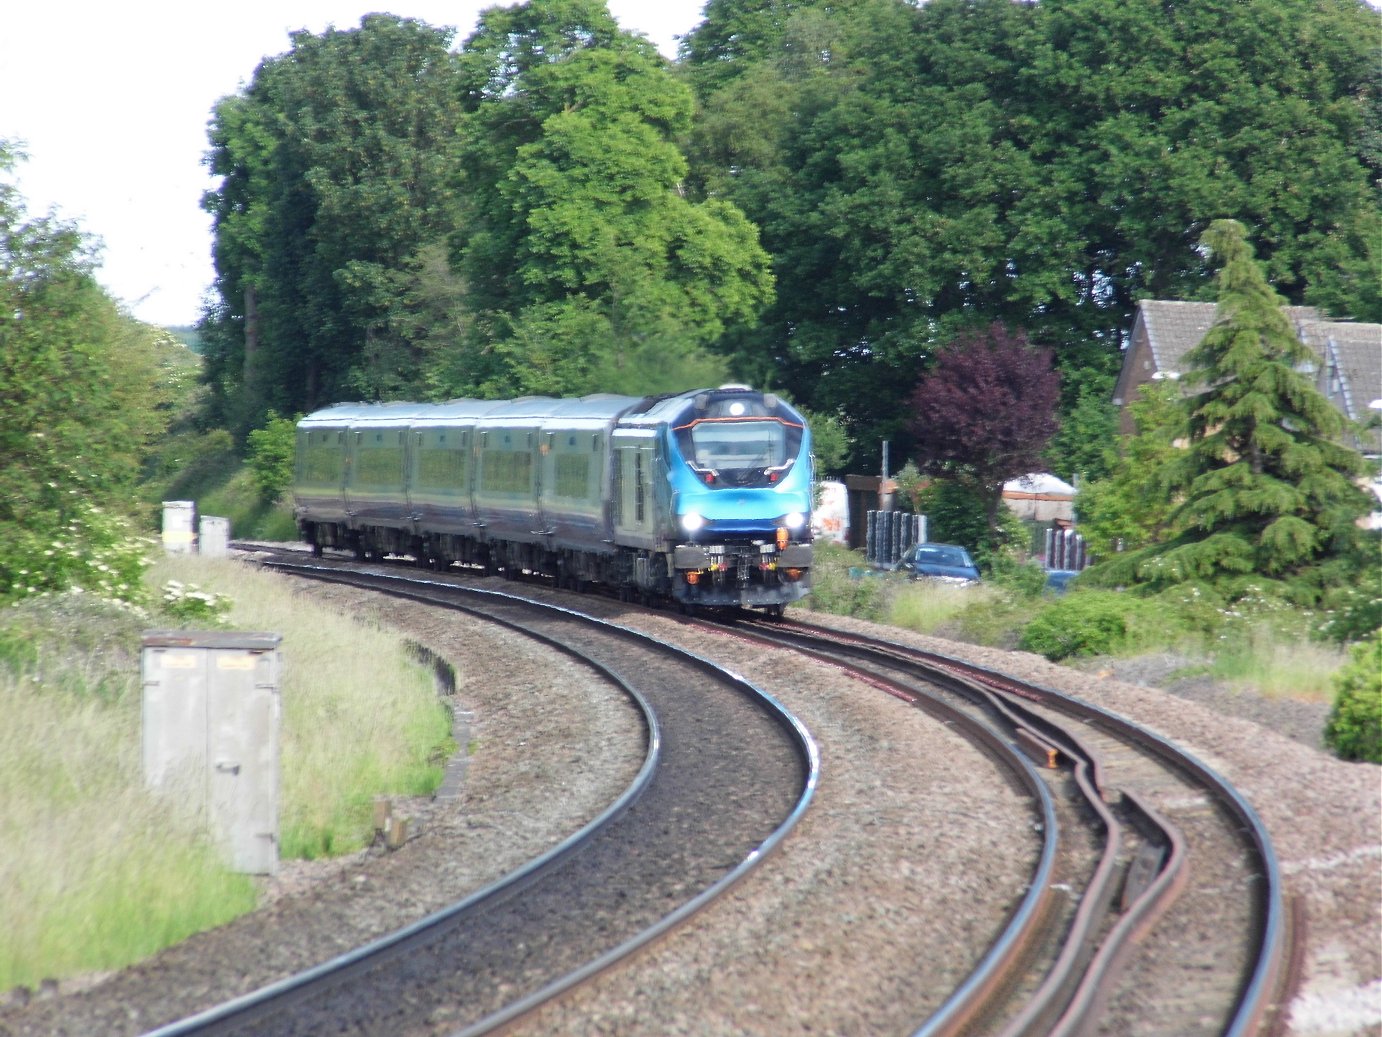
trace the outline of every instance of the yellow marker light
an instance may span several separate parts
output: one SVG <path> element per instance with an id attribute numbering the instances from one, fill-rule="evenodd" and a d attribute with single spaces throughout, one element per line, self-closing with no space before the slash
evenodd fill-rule
<path id="1" fill-rule="evenodd" d="M 790 531 L 785 527 L 779 527 L 776 531 L 776 543 L 779 550 L 784 550 L 788 545 L 790 541 Z"/>

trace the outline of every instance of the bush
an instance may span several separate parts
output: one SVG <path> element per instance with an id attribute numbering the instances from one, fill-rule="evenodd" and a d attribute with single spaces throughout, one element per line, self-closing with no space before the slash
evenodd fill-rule
<path id="1" fill-rule="evenodd" d="M 1034 561 L 1020 561 L 1009 554 L 1004 553 L 992 558 L 987 578 L 988 582 L 1011 591 L 1025 598 L 1032 598 L 1041 594 L 1046 584 L 1046 572 Z"/>
<path id="2" fill-rule="evenodd" d="M 863 559 L 859 553 L 829 541 L 817 540 L 814 546 L 811 591 L 802 602 L 806 608 L 817 611 L 872 620 L 879 620 L 888 606 L 890 580 L 884 575 L 859 576 L 850 572 L 863 566 Z"/>
<path id="3" fill-rule="evenodd" d="M 252 474 L 261 499 L 266 502 L 274 502 L 291 485 L 294 473 L 296 423 L 293 419 L 281 417 L 271 410 L 268 414 L 266 425 L 262 428 L 251 431 L 248 436 L 248 454 L 246 463 Z"/>
<path id="4" fill-rule="evenodd" d="M 130 525 L 123 517 L 107 512 L 85 501 L 74 501 L 67 516 L 32 517 L 28 526 L 15 522 L 0 522 L 0 602 L 11 602 L 42 594 L 88 593 L 113 602 L 137 606 L 147 599 L 142 577 L 149 561 L 144 555 L 152 542 L 133 535 Z"/>
<path id="5" fill-rule="evenodd" d="M 1382 629 L 1378 629 L 1371 638 L 1354 646 L 1349 663 L 1338 672 L 1334 682 L 1336 697 L 1324 734 L 1325 742 L 1342 759 L 1382 763 Z"/>
<path id="6" fill-rule="evenodd" d="M 1023 629 L 1018 645 L 1020 649 L 1039 653 L 1051 661 L 1080 656 L 1123 654 L 1155 644 L 1162 645 L 1175 641 L 1178 626 L 1166 610 L 1153 601 L 1115 592 L 1073 590 L 1065 597 L 1046 605 Z"/>

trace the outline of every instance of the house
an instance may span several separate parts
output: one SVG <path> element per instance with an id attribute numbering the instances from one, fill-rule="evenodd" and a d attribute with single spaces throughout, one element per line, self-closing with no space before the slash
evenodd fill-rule
<path id="1" fill-rule="evenodd" d="M 1313 307 L 1283 307 L 1302 343 L 1308 346 L 1318 359 L 1310 371 L 1317 388 L 1352 421 L 1363 422 L 1382 408 L 1382 325 L 1330 320 Z M 1155 380 L 1180 378 L 1187 370 L 1185 358 L 1212 326 L 1216 309 L 1215 303 L 1147 300 L 1140 302 L 1114 394 L 1114 404 L 1120 408 L 1120 431 L 1127 435 L 1134 432 L 1127 404 L 1136 400 L 1141 386 Z M 1382 430 L 1374 429 L 1363 437 L 1354 436 L 1352 444 L 1368 456 L 1382 456 Z"/>
<path id="2" fill-rule="evenodd" d="M 1030 473 L 1019 478 L 1005 482 L 1002 495 L 1005 502 L 1019 517 L 1038 523 L 1068 526 L 1073 523 L 1076 487 L 1049 473 Z"/>

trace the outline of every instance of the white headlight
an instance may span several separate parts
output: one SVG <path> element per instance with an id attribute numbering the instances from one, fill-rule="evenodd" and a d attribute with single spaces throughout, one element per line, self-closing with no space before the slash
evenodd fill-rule
<path id="1" fill-rule="evenodd" d="M 703 528 L 705 521 L 703 517 L 697 512 L 686 512 L 681 517 L 681 523 L 684 530 L 689 533 L 693 533 Z"/>
<path id="2" fill-rule="evenodd" d="M 799 530 L 805 525 L 805 516 L 799 512 L 792 512 L 784 516 L 782 520 L 783 525 L 787 526 L 791 530 Z"/>

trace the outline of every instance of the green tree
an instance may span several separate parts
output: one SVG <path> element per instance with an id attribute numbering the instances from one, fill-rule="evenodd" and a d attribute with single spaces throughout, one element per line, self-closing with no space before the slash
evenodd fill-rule
<path id="1" fill-rule="evenodd" d="M 1119 444 L 1103 446 L 1111 458 L 1107 477 L 1083 483 L 1079 488 L 1075 503 L 1080 529 L 1095 557 L 1109 558 L 1122 551 L 1135 550 L 1165 539 L 1174 505 L 1170 483 L 1170 465 L 1182 452 L 1177 442 L 1185 433 L 1185 416 L 1177 383 L 1161 381 L 1144 386 L 1138 399 L 1130 404 L 1135 433 L 1122 438 Z"/>
<path id="2" fill-rule="evenodd" d="M 818 411 L 846 410 L 861 464 L 880 438 L 898 443 L 906 407 L 904 375 L 975 316 L 1026 328 L 1034 341 L 1052 349 L 1072 385 L 1113 375 L 1139 298 L 1212 298 L 1212 269 L 1196 246 L 1208 213 L 1243 213 L 1270 277 L 1292 303 L 1311 301 L 1359 319 L 1378 319 L 1376 149 L 1366 146 L 1367 119 L 1377 92 L 1375 15 L 1359 0 L 1208 0 L 1193 4 L 1092 0 L 931 0 L 921 6 L 886 0 L 823 4 L 717 0 L 684 50 L 706 116 L 694 144 L 691 185 L 737 203 L 760 228 L 777 276 L 777 301 L 760 325 L 735 339 L 736 363 L 776 368 L 786 389 Z M 1073 414 L 1080 396 L 1070 394 L 1063 413 Z"/>
<path id="3" fill-rule="evenodd" d="M 486 11 L 460 57 L 467 100 L 456 192 L 465 204 L 453 241 L 454 259 L 475 317 L 464 352 L 453 358 L 445 386 L 457 393 L 649 391 L 681 388 L 724 377 L 724 366 L 705 349 L 731 326 L 749 321 L 771 297 L 772 281 L 755 229 L 734 206 L 718 199 L 692 204 L 679 189 L 687 167 L 675 141 L 691 127 L 693 98 L 647 41 L 622 32 L 599 0 L 534 0 L 528 4 Z"/>
<path id="4" fill-rule="evenodd" d="M 267 408 L 293 413 L 345 395 L 373 398 L 419 389 L 423 385 L 415 306 L 429 250 L 443 239 L 454 221 L 449 182 L 459 101 L 450 44 L 454 31 L 388 15 L 367 15 L 356 30 L 293 34 L 291 51 L 261 63 L 247 89 L 218 103 L 211 125 L 210 169 L 223 180 L 202 202 L 213 217 L 218 301 L 203 322 L 210 378 L 222 415 L 240 434 L 261 423 Z"/>
<path id="5" fill-rule="evenodd" d="M 1202 244 L 1221 265 L 1216 322 L 1189 355 L 1188 447 L 1169 467 L 1167 486 L 1176 506 L 1170 518 L 1171 537 L 1110 563 L 1106 578 L 1129 581 L 1154 589 L 1196 581 L 1214 586 L 1232 600 L 1250 586 L 1302 604 L 1317 604 L 1333 582 L 1350 582 L 1348 572 L 1363 557 L 1364 539 L 1356 521 L 1367 513 L 1370 501 L 1355 482 L 1368 471 L 1361 454 L 1339 443 L 1345 420 L 1317 390 L 1306 372 L 1315 360 L 1282 311 L 1283 300 L 1266 282 L 1238 221 L 1216 220 L 1207 229 Z"/>
<path id="6" fill-rule="evenodd" d="M 11 184 L 0 181 L 0 487 L 0 599 L 76 586 L 129 600 L 139 595 L 140 550 L 119 518 L 153 442 L 166 423 L 171 390 L 164 376 L 164 336 L 123 313 L 94 280 L 95 250 L 76 226 L 52 217 L 28 218 L 22 198 Z M 0 175 L 9 175 L 18 157 L 9 144 L 0 139 Z"/>

